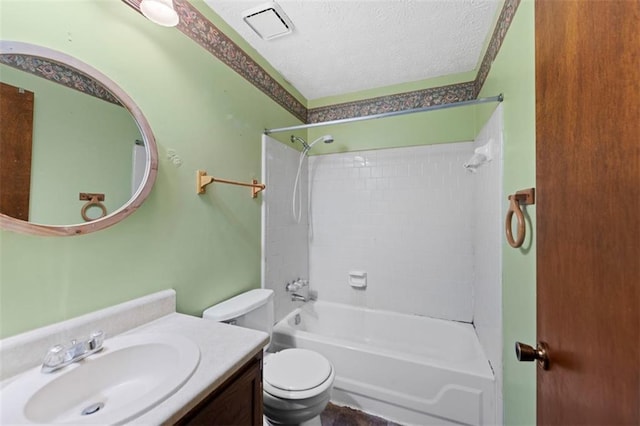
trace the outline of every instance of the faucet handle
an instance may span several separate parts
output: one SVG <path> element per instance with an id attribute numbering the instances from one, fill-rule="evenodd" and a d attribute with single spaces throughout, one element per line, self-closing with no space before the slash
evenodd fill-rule
<path id="1" fill-rule="evenodd" d="M 43 361 L 43 367 L 54 367 L 63 363 L 66 361 L 67 352 L 63 346 L 58 344 L 50 348 L 46 354 Z"/>
<path id="2" fill-rule="evenodd" d="M 299 281 L 294 281 L 290 283 L 287 283 L 286 286 L 286 291 L 290 292 L 294 292 L 299 290 L 301 287 L 301 283 L 300 285 Z"/>
<path id="3" fill-rule="evenodd" d="M 104 341 L 105 335 L 105 334 L 102 330 L 98 330 L 91 333 L 89 337 L 88 344 L 89 350 L 97 350 L 97 349 L 102 347 Z"/>

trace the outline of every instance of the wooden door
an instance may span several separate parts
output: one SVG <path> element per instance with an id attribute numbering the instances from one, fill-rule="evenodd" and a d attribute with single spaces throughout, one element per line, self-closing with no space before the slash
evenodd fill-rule
<path id="1" fill-rule="evenodd" d="M 537 339 L 549 345 L 550 370 L 537 369 L 537 424 L 575 425 L 579 424 L 610 425 L 619 424 L 640 425 L 640 0 L 537 0 L 535 14 L 536 47 L 537 217 Z"/>
<path id="2" fill-rule="evenodd" d="M 15 218 L 28 221 L 32 148 L 32 134 L 34 99 L 34 93 L 0 82 L 0 212 Z"/>

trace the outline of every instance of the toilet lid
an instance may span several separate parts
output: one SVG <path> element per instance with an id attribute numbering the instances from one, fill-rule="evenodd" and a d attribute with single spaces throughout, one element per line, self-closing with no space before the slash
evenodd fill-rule
<path id="1" fill-rule="evenodd" d="M 324 383 L 332 374 L 332 367 L 329 361 L 321 355 L 315 352 L 304 349 L 295 348 L 293 349 L 286 349 L 270 356 L 265 361 L 263 373 L 263 378 L 265 385 L 265 389 L 273 389 L 291 392 L 296 392 L 309 390 L 317 387 Z"/>

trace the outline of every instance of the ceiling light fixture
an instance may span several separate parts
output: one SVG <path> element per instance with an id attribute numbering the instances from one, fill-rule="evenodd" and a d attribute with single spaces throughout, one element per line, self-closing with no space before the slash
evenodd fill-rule
<path id="1" fill-rule="evenodd" d="M 269 40 L 286 35 L 291 33 L 293 29 L 293 25 L 291 21 L 277 3 L 271 2 L 266 4 L 247 10 L 242 14 L 244 20 L 262 39 Z"/>
<path id="2" fill-rule="evenodd" d="M 171 27 L 176 26 L 179 22 L 179 17 L 173 6 L 173 0 L 142 0 L 140 4 L 140 10 L 145 17 L 156 24 L 167 27 Z"/>

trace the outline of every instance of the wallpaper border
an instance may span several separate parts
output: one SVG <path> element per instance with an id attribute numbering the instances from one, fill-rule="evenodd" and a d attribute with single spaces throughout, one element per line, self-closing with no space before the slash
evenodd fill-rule
<path id="1" fill-rule="evenodd" d="M 186 0 L 174 0 L 175 8 L 180 18 L 177 28 L 183 33 L 231 68 L 301 121 L 308 124 L 340 119 L 364 116 L 476 99 L 489 73 L 491 66 L 497 55 L 521 0 L 505 0 L 475 79 L 472 81 L 384 96 L 308 109 L 272 77 L 243 50 Z M 139 12 L 139 0 L 121 0 Z"/>
<path id="2" fill-rule="evenodd" d="M 89 95 L 117 105 L 122 106 L 119 100 L 108 90 L 96 80 L 81 73 L 77 70 L 67 65 L 56 62 L 52 60 L 39 57 L 21 54 L 0 54 L 0 63 L 42 78 Z"/>

